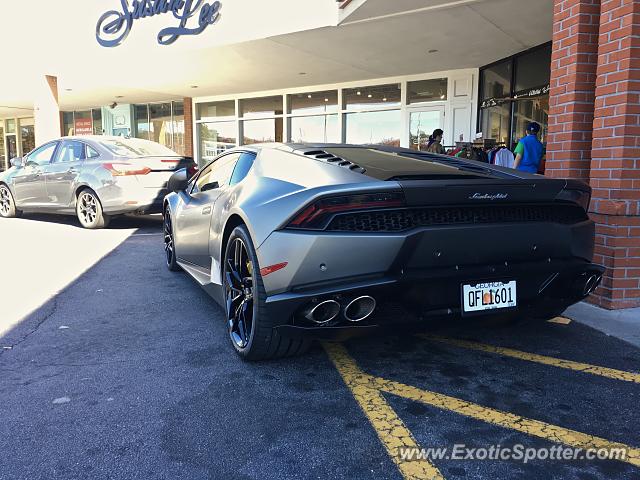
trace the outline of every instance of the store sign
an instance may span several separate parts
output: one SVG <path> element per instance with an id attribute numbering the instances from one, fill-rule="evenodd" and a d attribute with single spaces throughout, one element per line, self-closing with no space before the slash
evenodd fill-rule
<path id="1" fill-rule="evenodd" d="M 220 18 L 221 1 L 214 1 L 209 3 L 204 0 L 133 0 L 129 6 L 129 0 L 121 0 L 121 11 L 113 10 L 105 12 L 99 19 L 96 28 L 96 38 L 99 44 L 105 47 L 114 47 L 123 43 L 132 29 L 134 21 L 141 19 L 170 13 L 178 21 L 177 25 L 166 27 L 159 32 L 157 38 L 158 43 L 162 45 L 169 45 L 176 41 L 182 35 L 197 35 L 201 33 L 210 25 L 214 24 Z"/>
<path id="2" fill-rule="evenodd" d="M 514 101 L 528 98 L 532 98 L 548 94 L 550 90 L 550 86 L 548 83 L 547 85 L 536 87 L 529 89 L 517 92 L 513 97 L 491 98 L 484 100 L 480 105 L 480 109 L 495 107 L 511 101 Z"/>
<path id="3" fill-rule="evenodd" d="M 92 135 L 93 133 L 92 118 L 86 118 L 82 119 L 77 117 L 74 122 L 74 131 L 75 135 Z"/>

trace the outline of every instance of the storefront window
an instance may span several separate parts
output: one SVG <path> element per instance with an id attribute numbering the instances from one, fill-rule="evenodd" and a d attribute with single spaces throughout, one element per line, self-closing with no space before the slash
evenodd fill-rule
<path id="1" fill-rule="evenodd" d="M 35 148 L 35 133 L 34 118 L 28 118 L 26 119 L 19 119 L 20 125 L 21 139 L 22 151 L 23 156 Z"/>
<path id="2" fill-rule="evenodd" d="M 15 134 L 16 132 L 16 123 L 15 119 L 10 119 L 6 121 L 6 133 L 9 134 Z"/>
<path id="3" fill-rule="evenodd" d="M 340 135 L 338 115 L 324 115 L 312 116 L 292 117 L 290 120 L 290 133 L 291 141 L 296 142 L 340 143 Z"/>
<path id="4" fill-rule="evenodd" d="M 7 161 L 5 154 L 4 141 L 4 127 L 3 122 L 4 121 L 0 120 L 0 171 L 3 171 L 8 168 Z"/>
<path id="5" fill-rule="evenodd" d="M 173 150 L 180 155 L 186 155 L 185 144 L 185 131 L 184 108 L 184 102 L 172 102 L 173 112 Z"/>
<path id="6" fill-rule="evenodd" d="M 73 112 L 63 112 L 63 132 L 65 136 L 69 136 L 74 135 L 74 119 L 73 121 L 74 116 Z"/>
<path id="7" fill-rule="evenodd" d="M 283 118 L 274 118 L 272 119 L 268 119 L 244 121 L 242 126 L 243 130 L 243 145 L 258 143 L 271 142 L 283 142 Z"/>
<path id="8" fill-rule="evenodd" d="M 541 141 L 545 142 L 548 123 L 550 67 L 551 61 L 551 43 L 545 45 L 490 66 L 481 70 L 480 107 L 479 129 L 486 139 L 493 139 L 513 149 L 517 142 L 525 133 L 527 125 L 532 121 L 541 124 Z"/>
<path id="9" fill-rule="evenodd" d="M 482 91 L 482 99 L 484 100 L 509 97 L 511 92 L 512 74 L 512 60 L 507 60 L 507 61 L 499 63 L 487 68 L 483 69 L 481 73 Z"/>
<path id="10" fill-rule="evenodd" d="M 401 135 L 401 114 L 400 110 L 390 110 L 388 111 L 351 113 L 345 115 L 346 131 L 346 142 L 352 144 L 380 144 L 399 147 Z"/>
<path id="11" fill-rule="evenodd" d="M 407 95 L 407 100 L 409 104 L 438 101 L 445 101 L 447 98 L 448 81 L 445 77 L 438 79 L 434 79 L 411 82 L 408 82 Z"/>
<path id="12" fill-rule="evenodd" d="M 135 122 L 134 136 L 137 138 L 149 140 L 150 138 L 150 127 L 148 113 L 148 105 L 134 105 L 134 124 Z"/>
<path id="13" fill-rule="evenodd" d="M 344 108 L 347 110 L 362 110 L 376 108 L 392 108 L 400 105 L 401 99 L 401 89 L 400 84 L 391 84 L 378 86 L 348 89 L 343 90 Z"/>
<path id="14" fill-rule="evenodd" d="M 154 141 L 169 148 L 172 148 L 172 130 L 171 103 L 163 103 L 161 104 L 153 104 L 149 105 L 150 140 Z"/>
<path id="15" fill-rule="evenodd" d="M 103 135 L 102 114 L 101 109 L 92 109 L 93 131 L 94 135 Z"/>
<path id="16" fill-rule="evenodd" d="M 283 96 L 269 96 L 271 97 L 253 98 L 240 100 L 240 116 L 247 118 L 261 118 L 274 116 L 283 114 Z"/>
<path id="17" fill-rule="evenodd" d="M 212 160 L 218 155 L 228 149 L 235 147 L 237 144 L 237 130 L 235 121 L 228 121 L 224 122 L 220 122 L 198 123 L 198 136 L 200 143 L 200 158 L 201 156 L 200 167 Z"/>
<path id="18" fill-rule="evenodd" d="M 204 121 L 220 121 L 228 119 L 232 119 L 236 117 L 235 104 L 235 100 L 228 100 L 230 101 L 211 102 L 199 104 L 197 106 L 196 113 L 196 119 Z"/>
<path id="19" fill-rule="evenodd" d="M 288 95 L 289 113 L 296 115 L 334 113 L 338 112 L 338 93 L 336 89 L 331 91 L 310 92 Z"/>

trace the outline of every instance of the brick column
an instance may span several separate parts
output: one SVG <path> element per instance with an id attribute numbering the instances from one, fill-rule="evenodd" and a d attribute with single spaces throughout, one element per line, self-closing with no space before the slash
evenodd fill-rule
<path id="1" fill-rule="evenodd" d="M 193 105 L 191 97 L 184 97 L 184 121 L 185 135 L 184 139 L 185 143 L 185 155 L 190 157 L 194 157 L 194 143 L 193 120 L 193 110 L 192 105 Z"/>
<path id="2" fill-rule="evenodd" d="M 591 156 L 592 135 L 596 72 L 598 51 L 598 36 L 600 13 L 600 0 L 554 0 L 554 14 L 549 123 L 545 174 L 554 177 L 579 179 L 588 181 Z"/>
<path id="3" fill-rule="evenodd" d="M 606 266 L 607 270 L 602 286 L 593 298 L 594 302 L 607 308 L 640 307 L 640 2 L 633 0 L 602 0 L 601 12 L 591 174 L 591 184 L 594 189 L 592 204 L 592 217 L 597 223 L 596 256 L 595 261 Z"/>

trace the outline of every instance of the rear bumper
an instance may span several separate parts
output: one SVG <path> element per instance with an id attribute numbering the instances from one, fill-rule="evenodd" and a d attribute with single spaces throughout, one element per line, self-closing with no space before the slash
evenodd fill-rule
<path id="1" fill-rule="evenodd" d="M 586 298 L 584 287 L 588 278 L 602 275 L 604 268 L 586 261 L 573 259 L 536 262 L 439 269 L 405 274 L 398 277 L 384 276 L 377 278 L 354 279 L 350 283 L 321 288 L 294 291 L 271 296 L 267 301 L 267 310 L 270 316 L 283 320 L 277 328 L 291 335 L 312 335 L 329 339 L 334 339 L 366 332 L 379 327 L 404 324 L 428 319 L 457 318 L 462 315 L 461 284 L 479 281 L 505 281 L 516 280 L 518 287 L 518 307 L 514 310 L 505 311 L 497 310 L 483 312 L 475 315 L 493 316 L 507 313 L 527 317 L 543 317 L 549 313 L 559 311 Z M 344 306 L 351 299 L 363 295 L 373 296 L 377 302 L 377 308 L 373 315 L 362 322 L 354 323 L 347 321 L 341 313 L 336 320 L 325 326 L 317 326 L 305 318 L 303 312 L 308 305 L 328 299 L 336 299 Z"/>
<path id="2" fill-rule="evenodd" d="M 585 221 L 571 225 L 547 223 L 453 226 L 421 229 L 401 234 L 340 234 L 320 232 L 274 232 L 258 249 L 259 265 L 266 266 L 286 261 L 288 266 L 264 278 L 269 313 L 281 320 L 278 327 L 293 332 L 341 335 L 344 330 L 365 330 L 390 322 L 400 322 L 407 318 L 456 316 L 461 314 L 461 285 L 474 282 L 516 280 L 518 285 L 518 313 L 525 315 L 538 315 L 562 309 L 585 298 L 583 287 L 590 275 L 602 275 L 603 269 L 591 263 L 593 253 L 595 228 L 593 222 Z M 377 313 L 361 323 L 353 324 L 340 317 L 330 324 L 319 328 L 305 319 L 301 312 L 313 302 L 331 298 L 340 300 L 361 295 L 372 295 L 378 303 Z"/>
<path id="3" fill-rule="evenodd" d="M 104 212 L 109 215 L 114 215 L 131 213 L 144 214 L 161 213 L 163 204 L 164 197 L 170 192 L 165 188 L 156 188 L 142 187 L 138 185 L 129 185 L 121 186 L 117 184 L 113 184 L 105 187 L 98 192 L 100 198 L 102 203 Z"/>

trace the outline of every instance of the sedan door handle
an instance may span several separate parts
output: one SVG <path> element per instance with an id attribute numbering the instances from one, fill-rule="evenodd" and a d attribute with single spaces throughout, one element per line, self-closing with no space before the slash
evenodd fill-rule
<path id="1" fill-rule="evenodd" d="M 212 207 L 211 206 L 207 206 L 202 209 L 202 215 L 206 215 L 211 213 L 212 209 Z"/>

